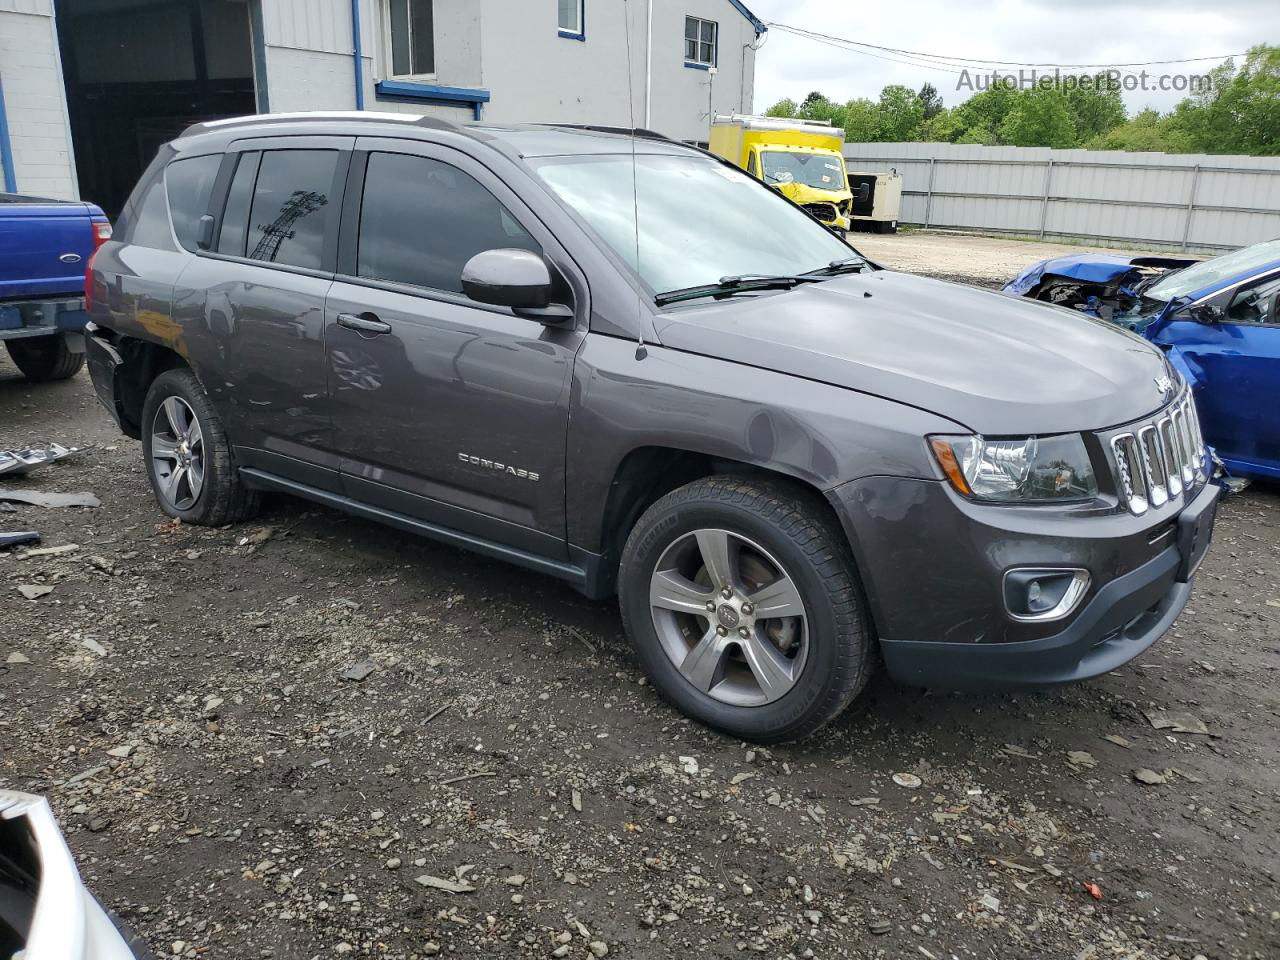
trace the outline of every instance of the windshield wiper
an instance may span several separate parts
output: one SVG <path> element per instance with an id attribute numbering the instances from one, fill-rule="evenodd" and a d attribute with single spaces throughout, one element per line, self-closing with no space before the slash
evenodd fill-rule
<path id="1" fill-rule="evenodd" d="M 848 273 L 860 272 L 870 266 L 865 258 L 856 255 L 851 257 L 831 261 L 827 266 L 808 273 L 804 276 L 823 278 Z"/>
<path id="2" fill-rule="evenodd" d="M 688 287 L 659 293 L 655 297 L 655 303 L 660 306 L 676 302 L 707 297 L 719 299 L 746 292 L 774 289 L 791 289 L 800 284 L 820 281 L 823 277 L 812 274 L 803 275 L 744 275 L 723 277 L 715 283 Z"/>

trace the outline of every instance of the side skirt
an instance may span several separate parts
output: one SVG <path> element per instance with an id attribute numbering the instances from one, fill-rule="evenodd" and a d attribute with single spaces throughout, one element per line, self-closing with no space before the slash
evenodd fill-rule
<path id="1" fill-rule="evenodd" d="M 241 468 L 238 472 L 243 483 L 251 489 L 289 494 L 479 554 L 508 562 L 567 582 L 580 592 L 593 599 L 604 599 L 609 593 L 601 556 L 570 546 L 570 554 L 575 562 L 556 561 L 449 528 L 429 523 L 367 504 L 352 498 L 295 482 L 255 468 Z"/>

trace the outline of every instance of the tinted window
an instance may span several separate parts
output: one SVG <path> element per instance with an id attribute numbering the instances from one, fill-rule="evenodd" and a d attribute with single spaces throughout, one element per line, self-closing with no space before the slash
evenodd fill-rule
<path id="1" fill-rule="evenodd" d="M 1280 299 L 1280 279 L 1272 278 L 1239 290 L 1233 297 L 1227 309 L 1227 318 L 1230 322 L 1241 323 L 1264 323 L 1271 324 L 1280 323 L 1280 316 L 1277 312 Z"/>
<path id="2" fill-rule="evenodd" d="M 326 225 L 330 220 L 331 196 L 339 154 L 332 150 L 283 150 L 263 152 L 250 211 L 247 256 L 253 259 L 310 268 L 321 268 Z"/>
<path id="3" fill-rule="evenodd" d="M 239 156 L 224 209 L 217 248 L 219 253 L 240 256 L 244 256 L 249 212 L 260 154 L 255 151 Z"/>
<path id="4" fill-rule="evenodd" d="M 199 219 L 208 212 L 209 198 L 222 158 L 221 154 L 197 157 L 175 161 L 168 166 L 165 176 L 170 214 L 173 224 L 174 232 L 182 246 L 193 251 L 197 249 L 196 240 Z"/>
<path id="5" fill-rule="evenodd" d="M 540 247 L 492 194 L 472 177 L 449 165 L 432 159 L 398 154 L 373 153 L 369 156 L 360 220 L 358 275 L 458 293 L 462 292 L 460 279 L 464 264 L 477 253 L 494 248 L 521 248 L 541 253 Z"/>

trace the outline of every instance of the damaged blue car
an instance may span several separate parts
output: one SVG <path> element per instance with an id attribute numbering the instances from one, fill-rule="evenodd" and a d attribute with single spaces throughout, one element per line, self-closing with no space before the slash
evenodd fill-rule
<path id="1" fill-rule="evenodd" d="M 1131 330 L 1158 345 L 1195 391 L 1204 436 L 1233 475 L 1280 478 L 1280 409 L 1270 406 L 1280 394 L 1280 238 L 1205 260 L 1172 257 L 1084 254 L 1049 259 L 1033 265 L 1004 287 L 1004 292 L 1076 309 Z"/>

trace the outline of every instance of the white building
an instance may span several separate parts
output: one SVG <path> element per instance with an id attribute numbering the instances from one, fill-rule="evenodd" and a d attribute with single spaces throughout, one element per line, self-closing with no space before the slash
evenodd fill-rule
<path id="1" fill-rule="evenodd" d="M 0 0 L 0 190 L 92 200 L 114 215 L 157 146 L 196 120 L 255 112 L 348 109 L 428 113 L 462 120 L 576 122 L 647 127 L 679 139 L 705 143 L 713 114 L 748 111 L 752 105 L 755 51 L 766 28 L 739 0 Z"/>

